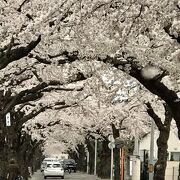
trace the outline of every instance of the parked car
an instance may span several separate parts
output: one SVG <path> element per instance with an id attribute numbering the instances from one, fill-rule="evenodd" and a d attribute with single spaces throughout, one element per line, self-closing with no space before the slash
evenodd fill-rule
<path id="1" fill-rule="evenodd" d="M 45 168 L 47 162 L 58 162 L 60 161 L 56 158 L 45 158 L 41 164 L 41 172 L 43 172 Z"/>
<path id="2" fill-rule="evenodd" d="M 44 172 L 44 179 L 46 179 L 48 177 L 62 177 L 60 178 L 64 179 L 64 168 L 62 166 L 59 162 L 46 162 L 46 164 L 43 174 Z"/>
<path id="3" fill-rule="evenodd" d="M 76 166 L 77 164 L 74 159 L 64 159 L 63 162 L 63 166 L 65 171 L 72 171 L 72 169 L 75 173 L 76 171 Z"/>

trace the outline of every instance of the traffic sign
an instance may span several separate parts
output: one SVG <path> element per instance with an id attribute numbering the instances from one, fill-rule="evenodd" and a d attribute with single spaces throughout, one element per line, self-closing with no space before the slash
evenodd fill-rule
<path id="1" fill-rule="evenodd" d="M 108 138 L 109 141 L 114 143 L 115 141 L 114 137 L 112 136 L 114 135 L 109 135 Z"/>
<path id="2" fill-rule="evenodd" d="M 6 116 L 6 126 L 11 126 L 11 122 L 10 113 L 7 113 Z"/>
<path id="3" fill-rule="evenodd" d="M 108 145 L 109 148 L 111 149 L 115 148 L 115 143 L 113 142 L 109 142 Z"/>
<path id="4" fill-rule="evenodd" d="M 149 164 L 148 166 L 148 170 L 151 174 L 154 170 L 154 165 L 153 164 Z"/>

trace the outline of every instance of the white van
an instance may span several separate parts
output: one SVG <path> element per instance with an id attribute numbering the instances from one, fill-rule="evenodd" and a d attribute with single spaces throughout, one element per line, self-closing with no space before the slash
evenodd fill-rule
<path id="1" fill-rule="evenodd" d="M 43 172 L 46 166 L 47 162 L 59 162 L 59 159 L 57 158 L 45 158 L 41 164 L 41 172 Z"/>

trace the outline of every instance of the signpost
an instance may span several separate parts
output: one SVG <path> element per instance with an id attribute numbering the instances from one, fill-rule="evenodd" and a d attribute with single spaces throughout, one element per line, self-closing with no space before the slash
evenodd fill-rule
<path id="1" fill-rule="evenodd" d="M 111 150 L 111 176 L 110 180 L 113 180 L 113 150 L 115 147 L 115 141 L 113 135 L 109 135 L 108 140 L 110 141 L 108 145 L 108 146 Z"/>
<path id="2" fill-rule="evenodd" d="M 109 142 L 108 145 L 109 149 L 114 149 L 115 147 L 115 143 L 113 142 Z"/>
<path id="3" fill-rule="evenodd" d="M 4 136 L 5 136 L 5 142 L 7 145 L 7 157 L 9 157 L 9 153 L 11 145 L 12 145 L 10 139 L 9 135 L 9 131 L 7 127 L 10 127 L 11 125 L 11 117 L 10 112 L 8 112 L 5 117 L 5 121 L 6 129 Z"/>
<path id="4" fill-rule="evenodd" d="M 11 122 L 10 113 L 7 113 L 6 116 L 6 125 L 7 127 L 11 126 Z"/>
<path id="5" fill-rule="evenodd" d="M 113 136 L 114 135 L 110 135 L 109 134 L 108 139 L 110 142 L 115 142 L 115 140 Z"/>
<path id="6" fill-rule="evenodd" d="M 149 173 L 153 173 L 154 169 L 154 165 L 153 164 L 149 164 L 148 167 L 148 171 Z"/>

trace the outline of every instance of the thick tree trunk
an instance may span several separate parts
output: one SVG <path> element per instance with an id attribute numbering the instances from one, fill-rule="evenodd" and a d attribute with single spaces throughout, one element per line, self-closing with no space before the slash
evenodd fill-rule
<path id="1" fill-rule="evenodd" d="M 169 138 L 170 130 L 171 129 L 167 129 L 163 128 L 160 132 L 159 138 L 157 139 L 158 153 L 158 159 L 155 165 L 154 172 L 154 180 L 165 180 L 165 173 L 167 162 L 168 153 L 167 148 L 168 150 L 168 145 L 167 143 Z"/>
<path id="2" fill-rule="evenodd" d="M 6 178 L 6 176 L 7 172 L 6 174 L 7 170 L 7 160 L 4 152 L 2 151 L 0 151 L 0 178 L 1 180 L 5 180 Z"/>
<path id="3" fill-rule="evenodd" d="M 104 141 L 106 140 L 102 141 L 98 141 L 98 145 L 97 162 L 97 175 L 102 178 L 109 178 L 110 176 L 110 161 L 111 163 L 110 154 L 110 149 L 108 147 L 108 141 Z M 86 142 L 89 152 L 90 159 L 89 160 L 89 169 L 90 174 L 94 174 L 94 156 L 95 152 L 94 141 L 93 139 L 92 141 L 86 140 Z"/>
<path id="4" fill-rule="evenodd" d="M 0 116 L 0 179 L 4 180 L 6 178 L 7 172 L 8 156 L 7 145 L 5 133 L 4 120 L 2 116 Z"/>
<path id="5" fill-rule="evenodd" d="M 114 173 L 114 180 L 119 180 L 120 178 L 120 149 L 116 147 L 114 149 L 114 168 L 115 166 Z"/>
<path id="6" fill-rule="evenodd" d="M 90 174 L 94 174 L 94 149 L 95 151 L 94 146 L 94 141 L 92 140 L 86 140 L 86 142 L 89 152 L 90 159 L 89 160 L 89 172 Z"/>
<path id="7" fill-rule="evenodd" d="M 168 142 L 170 131 L 170 127 L 172 119 L 172 114 L 170 109 L 168 105 L 166 104 L 162 104 L 164 105 L 165 113 L 165 117 L 164 124 L 161 120 L 156 114 L 153 109 L 150 103 L 148 103 L 146 104 L 148 108 L 147 111 L 149 115 L 150 116 L 152 117 L 158 128 L 160 132 L 159 137 L 157 140 L 158 152 L 158 159 L 156 163 L 155 162 L 154 175 L 154 180 L 164 180 L 165 178 L 165 172 L 167 163 L 168 151 L 167 153 L 168 146 Z"/>
<path id="8" fill-rule="evenodd" d="M 120 151 L 119 147 L 115 146 L 114 151 L 114 168 L 115 166 L 114 173 L 114 180 L 119 180 L 120 178 Z M 119 129 L 116 129 L 115 125 L 113 123 L 112 126 L 114 140 L 115 139 L 119 137 Z"/>
<path id="9" fill-rule="evenodd" d="M 5 138 L 5 133 L 4 129 L 5 131 L 4 124 L 4 119 L 2 114 L 0 114 L 0 179 L 4 180 L 2 179 L 4 179 L 6 175 L 7 159 L 6 152 L 5 143 L 6 145 Z M 0 113 L 4 107 L 4 98 L 3 91 L 0 91 Z"/>
<path id="10" fill-rule="evenodd" d="M 77 164 L 77 170 L 82 172 L 86 172 L 86 166 L 87 168 L 86 159 L 86 155 L 84 145 L 80 144 L 78 146 L 78 153 L 73 151 L 69 151 L 68 153 L 70 157 L 71 158 L 75 160 Z"/>
<path id="11" fill-rule="evenodd" d="M 5 164 L 4 155 L 4 138 L 1 132 L 0 134 L 0 178 L 1 180 L 4 175 L 3 171 L 4 173 L 4 166 L 5 168 L 4 162 Z M 0 130 L 1 131 L 1 128 Z"/>
<path id="12" fill-rule="evenodd" d="M 108 141 L 103 141 L 98 143 L 99 145 L 98 152 L 98 156 L 97 171 L 98 177 L 105 178 L 109 178 L 110 176 L 110 165 L 111 161 L 110 156 L 110 149 L 108 147 Z"/>
<path id="13" fill-rule="evenodd" d="M 41 149 L 40 143 L 36 141 L 32 141 L 31 136 L 27 134 L 24 134 L 23 140 L 22 142 L 18 142 L 16 151 L 17 153 L 17 158 L 21 173 L 21 174 L 24 178 L 26 180 L 28 179 L 29 175 L 28 167 L 32 167 L 31 168 L 33 172 L 40 168 L 40 164 L 42 161 L 43 157 L 40 147 Z"/>
<path id="14" fill-rule="evenodd" d="M 42 155 L 37 158 L 36 158 L 36 150 L 38 150 L 39 146 L 38 142 L 32 142 L 30 135 L 24 134 L 24 136 L 21 136 L 21 130 L 19 130 L 19 125 L 17 119 L 19 119 L 18 115 L 12 112 L 11 115 L 11 126 L 6 128 L 5 124 L 5 120 L 2 116 L 0 119 L 1 119 L 0 129 L 2 133 L 0 133 L 0 180 L 2 179 L 2 180 L 6 179 L 7 173 L 7 169 L 9 160 L 12 158 L 16 159 L 20 168 L 21 175 L 23 176 L 25 180 L 27 180 L 29 175 L 28 170 L 28 166 L 31 166 L 31 164 L 35 165 L 37 167 L 41 159 L 39 159 Z"/>

